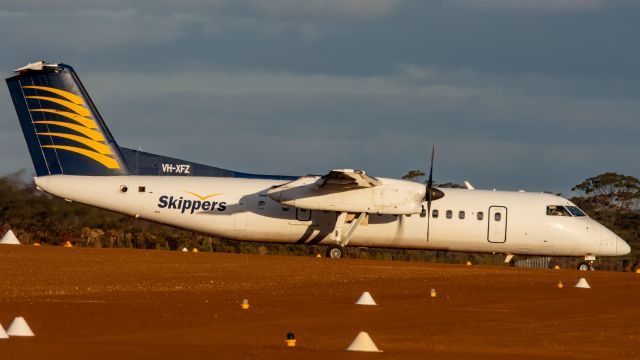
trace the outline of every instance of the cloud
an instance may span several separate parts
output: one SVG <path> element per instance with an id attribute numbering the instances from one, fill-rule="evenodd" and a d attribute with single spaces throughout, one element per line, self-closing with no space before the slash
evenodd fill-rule
<path id="1" fill-rule="evenodd" d="M 398 0 L 306 0 L 302 1 L 298 0 L 248 0 L 254 7 L 272 16 L 293 17 L 299 16 L 310 17 L 336 17 L 370 18 L 383 16 L 389 14 L 398 2 Z"/>
<path id="2" fill-rule="evenodd" d="M 142 1 L 23 0 L 7 2 L 0 13 L 0 33 L 11 34 L 0 39 L 4 51 L 0 64 L 5 72 L 35 60 L 64 61 L 74 66 L 121 145 L 243 170 L 295 174 L 323 172 L 333 167 L 360 167 L 377 176 L 398 177 L 410 169 L 423 167 L 431 144 L 437 145 L 437 181 L 470 179 L 480 187 L 560 190 L 605 169 L 638 176 L 637 138 L 640 133 L 640 97 L 638 67 L 640 56 L 635 37 L 640 28 L 634 17 L 640 4 L 630 0 L 620 2 L 527 0 L 458 0 L 454 3 L 435 0 L 313 0 L 303 1 L 283 0 L 157 1 L 151 5 Z M 31 166 L 6 87 L 0 90 L 0 174 Z"/>
<path id="3" fill-rule="evenodd" d="M 116 11 L 96 10 L 83 10 L 69 13 L 65 12 L 34 13 L 20 12 L 0 12 L 0 20 L 3 28 L 11 28 L 22 36 L 8 39 L 10 46 L 20 47 L 19 43 L 27 39 L 31 42 L 30 46 L 41 49 L 54 48 L 61 52 L 72 53 L 88 53 L 94 50 L 109 48 L 122 45 L 143 43 L 148 45 L 156 43 L 173 43 L 181 37 L 185 24 L 192 21 L 179 14 L 163 16 L 156 16 L 142 15 L 133 10 Z"/>
<path id="4" fill-rule="evenodd" d="M 107 11 L 118 12 L 130 10 L 134 10 L 149 14 L 149 13 L 166 12 L 193 12 L 216 11 L 226 7 L 233 3 L 235 0 L 186 0 L 182 1 L 166 0 L 154 0 L 152 6 L 148 1 L 138 0 L 112 0 L 108 1 L 96 0 L 85 0 L 81 1 L 71 0 L 22 0 L 18 1 L 9 1 L 3 4 L 3 11 L 18 11 L 30 13 L 65 12 L 70 13 L 88 11 Z"/>
<path id="5" fill-rule="evenodd" d="M 603 5 L 603 0 L 455 0 L 456 3 L 475 8 L 488 10 L 503 9 L 529 11 L 591 11 L 600 9 Z"/>
<path id="6" fill-rule="evenodd" d="M 469 70 L 453 71 L 415 65 L 400 66 L 389 76 L 348 76 L 261 72 L 189 71 L 169 71 L 162 76 L 142 73 L 95 72 L 81 75 L 120 144 L 134 147 L 141 145 L 147 150 L 248 171 L 300 174 L 321 172 L 332 167 L 361 167 L 376 175 L 394 177 L 400 176 L 408 169 L 424 165 L 424 155 L 432 143 L 438 146 L 439 179 L 459 181 L 471 176 L 479 186 L 505 188 L 517 176 L 519 186 L 530 189 L 562 191 L 562 187 L 543 187 L 544 177 L 536 175 L 533 181 L 522 167 L 555 169 L 554 179 L 570 187 L 576 180 L 571 174 L 589 172 L 595 161 L 628 169 L 633 163 L 626 154 L 636 146 L 634 134 L 640 131 L 637 121 L 640 105 L 632 99 L 609 98 L 577 95 L 564 80 L 534 76 L 491 78 Z M 622 154 L 612 161 L 605 156 L 612 151 Z M 608 143 L 612 136 L 616 138 L 615 149 Z M 221 153 L 218 149 L 235 149 Z"/>
<path id="7" fill-rule="evenodd" d="M 69 13 L 89 11 L 104 11 L 117 12 L 133 10 L 138 12 L 152 14 L 167 13 L 194 13 L 203 14 L 226 13 L 243 16 L 251 15 L 249 8 L 269 16 L 282 17 L 295 17 L 316 18 L 331 17 L 354 18 L 373 18 L 387 15 L 392 12 L 399 0 L 306 0 L 302 1 L 294 0 L 187 0 L 178 2 L 171 0 L 160 0 L 154 1 L 151 7 L 147 1 L 133 0 L 114 0 L 110 1 L 90 0 L 80 2 L 73 0 L 25 0 L 10 2 L 3 6 L 4 11 L 16 11 L 29 13 L 40 12 L 48 13 L 53 12 L 64 12 Z"/>

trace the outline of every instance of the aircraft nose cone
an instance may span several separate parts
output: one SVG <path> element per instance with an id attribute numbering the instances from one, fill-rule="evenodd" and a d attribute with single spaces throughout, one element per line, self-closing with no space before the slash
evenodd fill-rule
<path id="1" fill-rule="evenodd" d="M 616 255 L 619 256 L 625 255 L 630 253 L 631 249 L 627 242 L 625 242 L 622 238 L 618 237 L 616 240 Z"/>

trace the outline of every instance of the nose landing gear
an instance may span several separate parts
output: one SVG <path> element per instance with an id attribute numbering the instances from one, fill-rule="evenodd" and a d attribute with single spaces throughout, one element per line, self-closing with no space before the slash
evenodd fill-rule
<path id="1" fill-rule="evenodd" d="M 592 265 L 586 262 L 580 262 L 577 266 L 577 270 L 584 271 L 592 271 L 593 269 Z"/>
<path id="2" fill-rule="evenodd" d="M 595 270 L 594 263 L 596 259 L 596 255 L 585 255 L 584 258 L 585 262 L 580 262 L 577 267 L 577 270 L 584 271 L 593 271 Z"/>
<path id="3" fill-rule="evenodd" d="M 594 263 L 596 259 L 596 256 L 592 255 L 587 255 L 584 257 L 585 261 L 584 262 L 580 262 L 577 267 L 577 270 L 584 271 L 594 271 L 595 269 Z"/>

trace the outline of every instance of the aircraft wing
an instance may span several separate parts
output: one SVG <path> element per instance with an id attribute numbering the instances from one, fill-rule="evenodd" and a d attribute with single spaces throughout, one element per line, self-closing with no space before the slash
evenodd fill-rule
<path id="1" fill-rule="evenodd" d="M 395 215 L 420 213 L 422 209 L 422 203 L 425 197 L 425 189 L 424 185 L 408 181 L 377 178 L 367 175 L 364 171 L 347 169 L 336 169 L 323 176 L 306 176 L 270 189 L 267 193 L 271 199 L 284 205 L 313 210 L 360 213 L 394 214 Z"/>

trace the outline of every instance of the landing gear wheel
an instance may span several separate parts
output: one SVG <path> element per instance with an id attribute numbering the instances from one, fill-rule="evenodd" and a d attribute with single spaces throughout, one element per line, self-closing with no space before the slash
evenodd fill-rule
<path id="1" fill-rule="evenodd" d="M 582 262 L 578 264 L 577 269 L 578 270 L 583 271 L 587 271 L 591 270 L 591 269 L 590 265 L 586 262 Z"/>
<path id="2" fill-rule="evenodd" d="M 340 246 L 336 245 L 331 245 L 333 246 L 329 246 L 326 252 L 326 256 L 330 258 L 337 259 L 341 258 L 343 255 L 344 248 Z"/>

